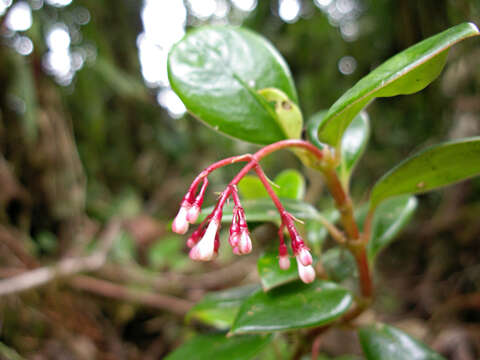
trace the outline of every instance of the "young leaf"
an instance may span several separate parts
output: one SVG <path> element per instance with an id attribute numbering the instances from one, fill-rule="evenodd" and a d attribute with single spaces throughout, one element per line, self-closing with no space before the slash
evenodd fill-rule
<path id="1" fill-rule="evenodd" d="M 363 78 L 332 105 L 318 130 L 318 139 L 335 147 L 339 146 L 344 132 L 356 115 L 371 101 L 377 97 L 388 97 L 414 93 L 423 89 L 439 75 L 444 66 L 449 48 L 456 43 L 465 39 L 479 34 L 477 27 L 471 23 L 464 23 L 446 30 L 415 45 L 392 57 Z"/>
<path id="2" fill-rule="evenodd" d="M 219 131 L 239 139 L 258 144 L 267 144 L 287 138 L 296 136 L 290 125 L 285 125 L 279 118 L 273 106 L 257 91 L 268 88 L 278 89 L 288 97 L 289 101 L 297 102 L 296 92 L 288 66 L 280 55 L 267 40 L 245 29 L 230 27 L 203 27 L 188 33 L 186 37 L 174 46 L 170 52 L 168 60 L 168 73 L 171 86 L 192 114 Z"/>
<path id="3" fill-rule="evenodd" d="M 352 302 L 352 295 L 345 289 L 332 282 L 318 281 L 308 285 L 296 282 L 274 289 L 266 293 L 260 290 L 255 293 L 242 304 L 231 330 L 231 334 L 237 334 L 288 330 L 328 324 L 339 317 L 348 310 Z"/>
<path id="4" fill-rule="evenodd" d="M 229 329 L 231 326 L 240 306 L 244 300 L 260 287 L 257 285 L 248 285 L 240 287 L 234 288 L 226 290 L 207 294 L 203 299 L 190 309 L 186 317 L 186 320 L 195 319 L 220 329 Z"/>
<path id="5" fill-rule="evenodd" d="M 303 199 L 305 192 L 305 180 L 302 174 L 296 170 L 291 169 L 287 169 L 278 174 L 273 181 L 279 187 L 274 187 L 274 190 L 279 197 L 299 200 Z M 238 187 L 242 198 L 247 199 L 269 198 L 269 196 L 260 180 L 255 176 L 251 175 L 247 175 L 239 182 Z"/>
<path id="6" fill-rule="evenodd" d="M 389 199 L 384 202 L 376 209 L 372 224 L 372 230 L 371 237 L 367 246 L 367 252 L 369 260 L 373 261 L 378 253 L 391 242 L 402 229 L 410 220 L 417 206 L 418 201 L 415 196 L 405 195 Z"/>
<path id="7" fill-rule="evenodd" d="M 253 175 L 245 175 L 238 184 L 239 193 L 242 199 L 250 200 L 255 199 L 268 198 L 269 196 L 262 183 L 258 177 Z"/>
<path id="8" fill-rule="evenodd" d="M 348 251 L 339 247 L 335 247 L 326 251 L 322 256 L 322 263 L 330 279 L 337 282 L 341 282 L 350 277 L 356 276 L 356 265 L 355 260 L 352 254 Z"/>
<path id="9" fill-rule="evenodd" d="M 212 334 L 210 335 L 199 335 L 184 344 L 166 357 L 165 360 L 205 359 L 226 360 L 248 360 L 252 359 L 268 345 L 272 339 L 272 335 L 248 335 L 228 338 L 223 334 Z"/>
<path id="10" fill-rule="evenodd" d="M 274 182 L 279 188 L 275 187 L 274 190 L 279 197 L 284 199 L 286 198 L 290 199 L 303 200 L 305 193 L 305 180 L 302 174 L 296 170 L 289 169 L 283 171 L 275 177 Z"/>
<path id="11" fill-rule="evenodd" d="M 390 197 L 406 194 L 422 193 L 458 182 L 480 174 L 480 137 L 473 137 L 444 143 L 427 148 L 402 162 L 383 176 L 376 184 L 372 190 L 370 198 L 370 211 L 376 208 L 380 202 Z"/>
<path id="12" fill-rule="evenodd" d="M 360 329 L 358 334 L 362 348 L 367 360 L 382 360 L 386 359 L 393 360 L 445 360 L 444 358 L 430 349 L 425 345 L 419 341 L 414 339 L 405 333 L 391 326 L 383 324 L 373 324 L 375 325 L 366 326 Z"/>
<path id="13" fill-rule="evenodd" d="M 354 169 L 364 152 L 370 136 L 370 129 L 369 118 L 366 112 L 362 111 L 359 115 L 355 117 L 348 127 L 343 135 L 341 142 L 341 161 L 337 170 L 340 178 L 343 184 L 348 185 L 350 177 Z"/>
<path id="14" fill-rule="evenodd" d="M 247 220 L 251 222 L 265 222 L 269 221 L 276 222 L 280 221 L 280 216 L 275 206 L 269 197 L 268 199 L 246 200 L 241 202 L 246 214 Z M 283 199 L 282 203 L 287 211 L 298 219 L 305 220 L 318 220 L 320 216 L 319 212 L 310 204 L 298 200 L 288 199 Z M 233 204 L 232 203 L 225 205 L 223 212 L 222 222 L 231 222 L 232 218 Z M 203 209 L 199 217 L 199 221 L 203 220 L 205 217 L 213 211 L 213 206 Z"/>
<path id="15" fill-rule="evenodd" d="M 295 280 L 299 279 L 297 268 L 292 258 L 290 269 L 284 270 L 280 269 L 278 261 L 279 259 L 278 252 L 270 251 L 263 254 L 259 259 L 257 265 L 258 271 L 260 278 L 262 287 L 264 291 L 268 291 L 274 288 L 285 284 Z"/>

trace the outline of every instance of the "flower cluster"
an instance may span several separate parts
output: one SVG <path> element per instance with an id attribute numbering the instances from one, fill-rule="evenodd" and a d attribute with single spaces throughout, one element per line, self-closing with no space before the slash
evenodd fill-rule
<path id="1" fill-rule="evenodd" d="M 187 240 L 187 245 L 190 249 L 189 255 L 192 260 L 203 261 L 210 261 L 216 257 L 220 243 L 219 234 L 224 204 L 231 197 L 234 204 L 232 221 L 229 233 L 229 242 L 235 255 L 243 255 L 252 252 L 252 243 L 249 232 L 244 209 L 241 205 L 236 185 L 243 175 L 239 175 L 227 187 L 221 194 L 213 212 L 205 218 Z M 309 283 L 315 280 L 315 271 L 312 265 L 312 257 L 307 246 L 295 227 L 295 219 L 284 208 L 270 186 L 258 164 L 254 168 L 278 209 L 282 221 L 279 231 L 279 267 L 284 270 L 290 267 L 289 255 L 284 238 L 284 230 L 286 229 L 291 240 L 291 247 L 297 262 L 299 276 L 303 282 Z M 172 230 L 177 233 L 184 234 L 188 231 L 189 225 L 195 223 L 199 216 L 202 203 L 208 183 L 206 176 L 208 172 L 203 171 L 192 184 L 189 190 L 182 200 L 179 211 L 172 224 Z M 203 179 L 203 183 L 197 195 L 197 187 Z"/>

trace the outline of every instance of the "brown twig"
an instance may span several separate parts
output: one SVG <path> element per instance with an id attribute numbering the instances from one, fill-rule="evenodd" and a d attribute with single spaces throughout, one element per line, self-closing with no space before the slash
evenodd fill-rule
<path id="1" fill-rule="evenodd" d="M 100 238 L 99 248 L 93 254 L 82 257 L 67 258 L 60 261 L 55 265 L 38 268 L 0 281 L 0 296 L 24 291 L 44 285 L 55 279 L 73 275 L 82 272 L 94 271 L 103 266 L 106 260 L 109 251 L 120 228 L 121 222 L 116 219 L 110 222 Z"/>
<path id="2" fill-rule="evenodd" d="M 189 301 L 176 297 L 159 294 L 155 294 L 139 290 L 135 290 L 103 280 L 98 279 L 91 277 L 82 275 L 78 275 L 71 280 L 70 285 L 78 289 L 91 292 L 103 296 L 132 302 L 158 309 L 166 310 L 179 315 L 185 315 L 188 310 L 192 307 L 193 303 Z"/>

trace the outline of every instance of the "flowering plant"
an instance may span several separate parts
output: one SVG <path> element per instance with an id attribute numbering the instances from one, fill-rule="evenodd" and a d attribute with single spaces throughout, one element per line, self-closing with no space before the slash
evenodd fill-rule
<path id="1" fill-rule="evenodd" d="M 287 65 L 273 47 L 261 37 L 244 29 L 227 27 L 205 27 L 192 32 L 174 47 L 169 56 L 168 68 L 171 85 L 193 115 L 221 132 L 239 139 L 264 146 L 255 153 L 231 157 L 217 162 L 204 169 L 194 180 L 183 199 L 172 225 L 173 232 L 185 234 L 190 226 L 203 217 L 199 225 L 188 238 L 189 255 L 192 260 L 209 261 L 216 257 L 220 244 L 219 231 L 222 223 L 229 220 L 224 211 L 229 199 L 233 204 L 228 241 L 235 255 L 243 255 L 252 252 L 252 241 L 247 224 L 248 206 L 242 206 L 238 187 L 250 171 L 254 171 L 278 213 L 273 219 L 278 222 L 278 255 L 264 255 L 258 264 L 263 290 L 249 287 L 207 297 L 192 310 L 190 316 L 236 336 L 226 338 L 222 335 L 200 335 L 170 355 L 168 359 L 179 359 L 187 356 L 223 358 L 235 351 L 242 354 L 241 359 L 255 358 L 271 342 L 280 341 L 267 334 L 277 331 L 308 328 L 303 334 L 304 339 L 288 357 L 296 359 L 310 351 L 314 360 L 319 354 L 319 336 L 334 325 L 351 324 L 371 305 L 374 294 L 372 270 L 378 252 L 389 244 L 412 215 L 417 203 L 414 194 L 427 192 L 480 174 L 480 138 L 462 139 L 430 147 L 405 160 L 383 176 L 373 187 L 366 207 L 355 207 L 349 193 L 350 176 L 368 141 L 369 121 L 363 108 L 377 97 L 388 97 L 420 91 L 438 76 L 444 66 L 449 48 L 457 42 L 478 34 L 478 28 L 465 22 L 414 45 L 387 61 L 361 80 L 326 111 L 320 112 L 311 118 L 306 127 L 307 140 L 301 139 L 303 121 L 294 85 Z M 291 149 L 304 165 L 318 171 L 333 198 L 336 209 L 326 215 L 299 200 L 295 204 L 280 198 L 259 163 L 265 156 L 282 149 Z M 358 325 L 359 338 L 366 359 L 441 359 L 440 355 L 396 328 L 380 323 Z M 208 212 L 201 210 L 210 174 L 219 168 L 239 162 L 246 163 L 219 196 L 216 205 Z M 312 219 L 329 233 L 339 246 L 331 251 L 314 253 L 316 266 L 310 248 L 295 223 Z M 296 260 L 299 274 L 291 274 L 288 243 Z M 345 276 L 338 276 L 332 267 L 332 263 L 342 270 L 353 269 Z M 359 289 L 344 281 L 346 277 L 358 278 Z M 219 309 L 226 309 L 224 320 L 219 319 Z M 323 279 L 315 280 L 315 267 Z M 204 316 L 209 310 L 218 317 Z M 299 278 L 304 284 L 294 282 Z"/>

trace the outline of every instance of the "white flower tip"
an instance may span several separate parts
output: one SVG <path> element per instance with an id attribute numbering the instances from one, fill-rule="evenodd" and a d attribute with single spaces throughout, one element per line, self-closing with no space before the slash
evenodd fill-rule
<path id="1" fill-rule="evenodd" d="M 219 223 L 213 220 L 212 220 L 208 226 L 206 231 L 204 235 L 200 241 L 191 249 L 189 255 L 192 260 L 203 261 L 209 261 L 213 259 L 215 255 L 215 237 L 218 229 Z"/>
<path id="2" fill-rule="evenodd" d="M 172 231 L 179 234 L 184 234 L 188 231 L 189 225 L 187 219 L 187 210 L 188 209 L 183 206 L 181 206 L 179 211 L 174 220 L 172 224 Z"/>
<path id="3" fill-rule="evenodd" d="M 280 256 L 279 259 L 279 266 L 282 270 L 286 270 L 290 268 L 290 260 L 288 256 Z"/>
<path id="4" fill-rule="evenodd" d="M 298 272 L 301 280 L 305 283 L 310 283 L 314 281 L 316 276 L 315 271 L 312 265 L 304 266 L 299 260 L 297 256 Z"/>
<path id="5" fill-rule="evenodd" d="M 190 224 L 194 224 L 197 220 L 200 213 L 200 208 L 196 205 L 194 204 L 193 206 L 189 208 L 187 212 L 186 219 Z"/>
<path id="6" fill-rule="evenodd" d="M 252 250 L 252 243 L 247 231 L 243 231 L 241 235 L 238 246 L 241 253 L 243 254 L 247 254 L 251 252 Z"/>
<path id="7" fill-rule="evenodd" d="M 312 260 L 312 256 L 310 253 L 306 248 L 302 248 L 298 256 L 299 260 L 302 264 L 302 265 L 307 266 L 312 264 L 313 258 Z"/>

